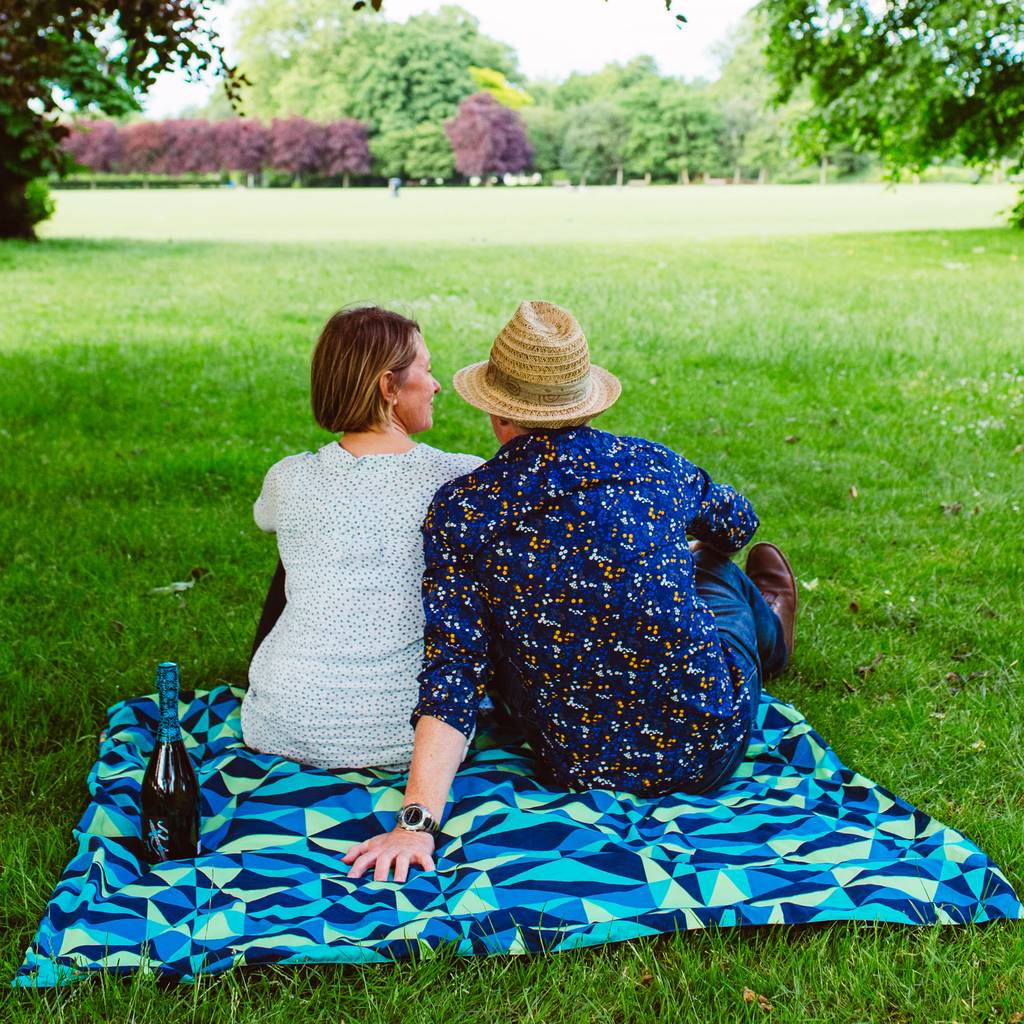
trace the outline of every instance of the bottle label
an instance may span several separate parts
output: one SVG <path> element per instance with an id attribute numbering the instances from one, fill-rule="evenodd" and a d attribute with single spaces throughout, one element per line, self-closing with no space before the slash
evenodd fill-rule
<path id="1" fill-rule="evenodd" d="M 162 861 L 170 859 L 169 844 L 170 836 L 166 821 L 160 819 L 151 819 L 148 823 L 148 832 L 145 838 L 146 847 L 153 861 Z"/>
<path id="2" fill-rule="evenodd" d="M 178 714 L 178 704 L 180 689 L 178 666 L 172 662 L 164 662 L 157 666 L 157 683 L 160 711 L 160 720 L 157 732 L 157 742 L 175 742 L 181 738 L 180 724 Z"/>
<path id="3" fill-rule="evenodd" d="M 145 821 L 145 831 L 144 842 L 147 858 L 152 864 L 169 860 L 188 859 L 199 856 L 201 852 L 197 818 L 187 815 L 170 818 L 150 818 Z"/>

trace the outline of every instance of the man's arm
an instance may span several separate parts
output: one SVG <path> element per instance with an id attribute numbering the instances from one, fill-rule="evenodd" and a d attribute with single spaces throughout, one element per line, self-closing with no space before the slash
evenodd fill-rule
<path id="1" fill-rule="evenodd" d="M 424 668 L 420 675 L 420 697 L 412 716 L 415 727 L 413 757 L 403 806 L 416 802 L 425 805 L 436 822 L 441 822 L 451 784 L 476 725 L 477 709 L 484 694 L 487 669 L 488 634 L 485 625 L 485 606 L 472 572 L 472 561 L 463 543 L 456 539 L 450 544 L 443 529 L 435 528 L 435 520 L 443 518 L 443 507 L 434 502 L 424 526 L 424 556 L 423 599 L 426 624 Z M 433 871 L 434 839 L 427 833 L 413 833 L 398 828 L 356 846 L 342 859 L 351 866 L 349 877 L 360 877 L 373 864 L 375 880 L 387 880 L 393 863 L 396 882 L 405 882 L 410 863 Z"/>
<path id="2" fill-rule="evenodd" d="M 717 483 L 701 468 L 683 460 L 687 484 L 697 496 L 697 508 L 687 527 L 687 532 L 702 543 L 724 554 L 731 554 L 741 550 L 753 536 L 759 525 L 759 521 L 749 501 L 730 486 Z"/>
<path id="3" fill-rule="evenodd" d="M 426 716 L 420 718 L 416 726 L 413 755 L 405 797 L 404 804 L 418 803 L 426 806 L 435 822 L 441 820 L 455 773 L 464 755 L 466 738 L 460 731 L 434 718 Z M 375 837 L 350 849 L 343 859 L 344 863 L 351 865 L 348 876 L 357 879 L 373 866 L 375 881 L 386 881 L 393 866 L 395 883 L 404 883 L 407 879 L 409 866 L 414 864 L 425 870 L 433 870 L 434 838 L 429 832 L 407 832 L 397 826 L 393 831 Z"/>

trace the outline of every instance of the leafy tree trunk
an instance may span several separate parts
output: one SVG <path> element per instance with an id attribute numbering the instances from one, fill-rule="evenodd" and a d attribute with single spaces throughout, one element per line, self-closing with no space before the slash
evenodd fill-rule
<path id="1" fill-rule="evenodd" d="M 624 172 L 623 167 L 621 164 L 616 167 L 616 188 L 622 188 L 623 186 Z"/>
<path id="2" fill-rule="evenodd" d="M 734 168 L 733 181 L 734 184 L 739 184 L 741 181 L 741 168 L 739 164 L 736 164 Z"/>
<path id="3" fill-rule="evenodd" d="M 762 185 L 766 183 L 768 176 L 766 168 L 762 166 L 759 170 L 758 175 L 758 184 Z"/>
<path id="4" fill-rule="evenodd" d="M 819 185 L 826 185 L 828 181 L 828 175 L 829 161 L 827 155 L 823 155 L 821 159 L 819 170 Z"/>
<path id="5" fill-rule="evenodd" d="M 26 193 L 27 179 L 2 172 L 0 176 L 0 239 L 21 239 L 34 240 L 36 236 L 32 226 Z"/>
<path id="6" fill-rule="evenodd" d="M 342 185 L 345 189 L 350 187 L 350 175 L 348 172 L 344 172 L 342 180 Z"/>
<path id="7" fill-rule="evenodd" d="M 688 165 L 683 165 L 680 171 L 679 182 L 682 185 L 690 185 L 690 179 Z"/>

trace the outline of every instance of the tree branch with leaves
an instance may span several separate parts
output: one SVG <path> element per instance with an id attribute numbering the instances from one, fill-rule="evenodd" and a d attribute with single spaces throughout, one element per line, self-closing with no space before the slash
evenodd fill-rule
<path id="1" fill-rule="evenodd" d="M 936 160 L 953 158 L 983 169 L 1006 162 L 1018 170 L 1024 169 L 1024 4 L 1016 0 L 811 0 L 763 0 L 758 8 L 769 30 L 768 64 L 778 83 L 778 98 L 786 101 L 806 82 L 814 105 L 798 126 L 809 145 L 842 144 L 877 152 L 895 178 L 903 171 L 920 171 Z M 1024 227 L 1024 193 L 1015 219 Z"/>
<path id="2" fill-rule="evenodd" d="M 0 238 L 34 238 L 33 222 L 38 218 L 26 192 L 31 180 L 67 170 L 69 157 L 60 144 L 68 130 L 61 121 L 68 111 L 120 117 L 139 109 L 138 97 L 150 87 L 161 72 L 175 68 L 195 76 L 210 68 L 223 78 L 229 96 L 236 97 L 244 80 L 227 61 L 210 25 L 211 0 L 79 0 L 74 5 L 54 0 L 5 0 L 0 11 Z"/>

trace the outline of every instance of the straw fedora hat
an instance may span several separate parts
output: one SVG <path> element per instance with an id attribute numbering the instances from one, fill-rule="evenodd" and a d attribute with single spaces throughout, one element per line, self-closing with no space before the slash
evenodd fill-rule
<path id="1" fill-rule="evenodd" d="M 609 408 L 621 394 L 621 384 L 615 376 L 590 362 L 588 345 L 580 324 L 566 309 L 544 301 L 523 301 L 514 315 L 495 338 L 489 359 L 464 368 L 456 373 L 453 383 L 458 394 L 474 407 L 526 427 L 556 427 L 593 416 Z"/>

